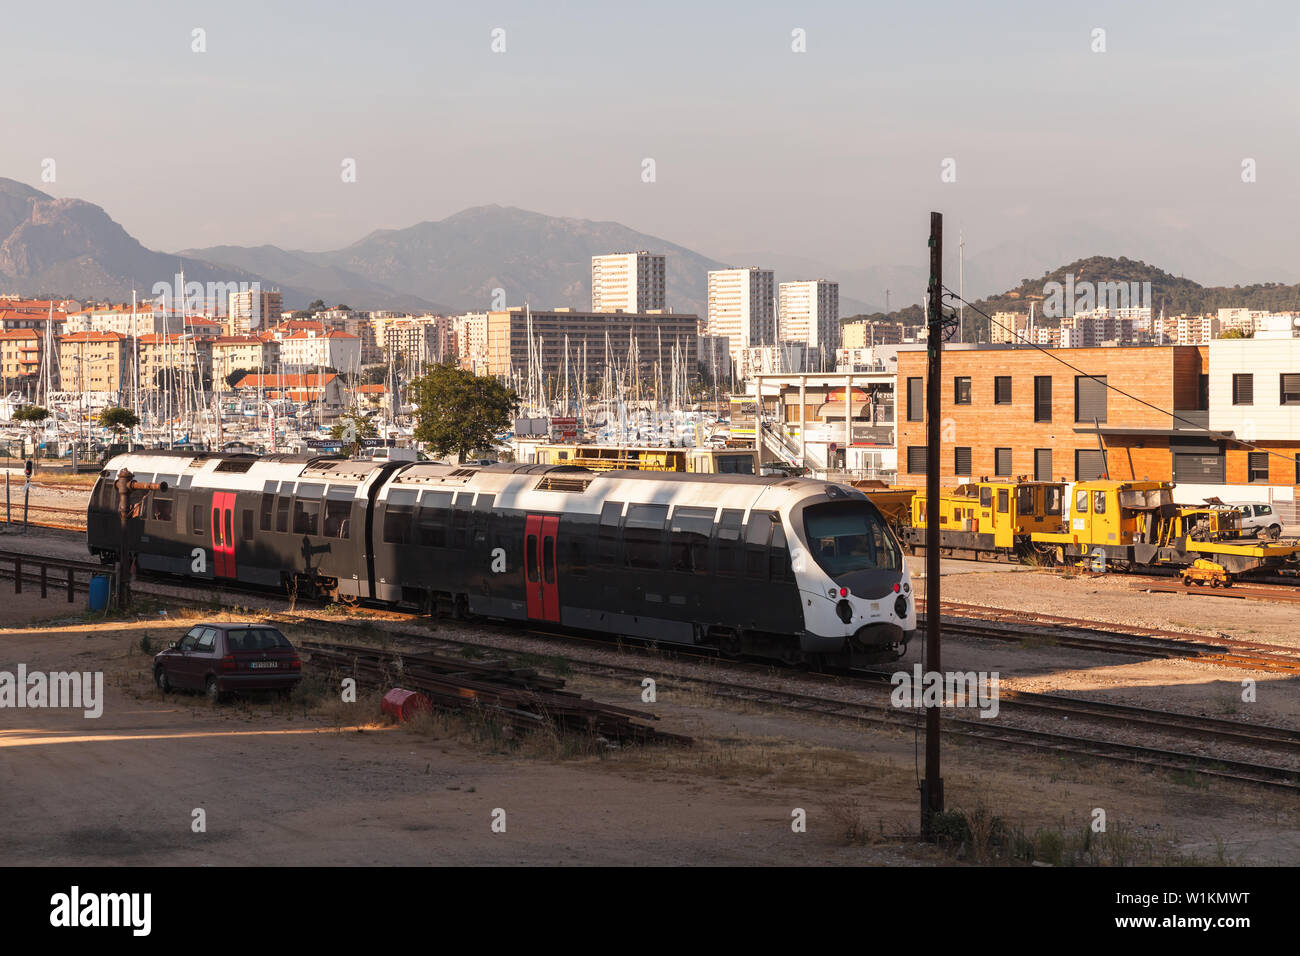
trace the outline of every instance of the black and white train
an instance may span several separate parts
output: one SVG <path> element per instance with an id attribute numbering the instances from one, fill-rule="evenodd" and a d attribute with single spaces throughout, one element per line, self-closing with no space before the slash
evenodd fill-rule
<path id="1" fill-rule="evenodd" d="M 850 666 L 897 659 L 916 630 L 916 608 L 907 562 L 887 523 L 866 496 L 851 487 L 811 479 L 642 472 L 595 472 L 564 465 L 453 466 L 420 462 L 381 462 L 315 457 L 152 452 L 121 455 L 106 464 L 88 505 L 88 548 L 107 561 L 116 560 L 120 535 L 114 479 L 123 467 L 139 481 L 166 482 L 168 490 L 148 492 L 128 543 L 140 570 L 290 590 L 346 602 L 369 602 L 718 648 L 725 653 Z"/>

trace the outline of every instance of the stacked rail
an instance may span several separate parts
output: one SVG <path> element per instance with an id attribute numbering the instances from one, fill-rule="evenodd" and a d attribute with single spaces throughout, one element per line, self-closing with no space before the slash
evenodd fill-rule
<path id="1" fill-rule="evenodd" d="M 425 694 L 436 708 L 454 711 L 476 710 L 499 719 L 516 731 L 538 730 L 549 725 L 561 731 L 620 741 L 690 744 L 691 738 L 661 731 L 635 721 L 659 719 L 653 715 L 587 699 L 575 693 L 563 690 L 564 680 L 539 674 L 533 669 L 510 666 L 505 660 L 473 661 L 419 651 L 389 651 L 363 646 L 302 641 L 299 646 L 311 654 L 309 663 L 337 676 L 352 676 L 361 684 L 383 687 L 396 685 Z"/>

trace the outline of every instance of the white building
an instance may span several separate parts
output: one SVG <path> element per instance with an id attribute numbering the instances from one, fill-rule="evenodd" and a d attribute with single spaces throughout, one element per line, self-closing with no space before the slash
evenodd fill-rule
<path id="1" fill-rule="evenodd" d="M 454 343 L 454 348 L 461 368 L 477 372 L 481 369 L 486 369 L 488 365 L 488 312 L 472 312 L 451 317 L 451 333 Z"/>
<path id="2" fill-rule="evenodd" d="M 592 257 L 592 313 L 620 311 L 639 314 L 665 308 L 666 272 L 666 257 L 662 254 L 653 254 L 646 251 Z"/>
<path id="3" fill-rule="evenodd" d="M 832 356 L 839 345 L 839 283 L 823 279 L 816 280 L 784 282 L 778 285 L 778 316 L 777 337 L 782 341 L 800 341 L 827 357 Z"/>
<path id="4" fill-rule="evenodd" d="M 754 267 L 749 268 L 709 271 L 708 276 L 708 308 L 706 335 L 727 336 L 733 361 L 738 363 L 740 350 L 751 346 L 773 344 L 776 337 L 774 306 L 775 283 L 773 271 Z"/>
<path id="5" fill-rule="evenodd" d="M 250 289 L 245 291 L 228 293 L 228 333 L 232 336 L 245 336 L 267 329 L 277 322 L 282 312 L 282 297 L 280 291 L 263 291 L 259 289 Z"/>
<path id="6" fill-rule="evenodd" d="M 280 362 L 286 373 L 309 367 L 329 367 L 341 372 L 352 371 L 361 365 L 361 340 L 357 335 L 337 330 L 319 331 L 309 329 L 293 331 L 278 338 L 280 347 Z"/>

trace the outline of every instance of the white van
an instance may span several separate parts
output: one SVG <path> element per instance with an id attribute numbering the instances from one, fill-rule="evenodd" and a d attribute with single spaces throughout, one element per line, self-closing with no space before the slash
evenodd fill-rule
<path id="1" fill-rule="evenodd" d="M 1281 522 L 1271 505 L 1251 502 L 1228 502 L 1241 513 L 1241 534 L 1278 539 L 1281 535 Z"/>

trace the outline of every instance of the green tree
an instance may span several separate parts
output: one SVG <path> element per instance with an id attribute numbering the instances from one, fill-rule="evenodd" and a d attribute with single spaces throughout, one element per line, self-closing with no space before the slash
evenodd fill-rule
<path id="1" fill-rule="evenodd" d="M 1222 339 L 1236 339 L 1253 338 L 1253 332 L 1248 333 L 1240 328 L 1231 328 L 1223 331 L 1219 337 Z"/>
<path id="2" fill-rule="evenodd" d="M 493 378 L 478 376 L 449 362 L 444 364 L 427 366 L 425 374 L 410 383 L 409 397 L 416 407 L 417 425 L 413 434 L 416 439 L 427 444 L 432 454 L 439 457 L 455 453 L 458 462 L 477 449 L 490 447 L 497 432 L 509 428 L 518 402 L 517 394 Z"/>
<path id="3" fill-rule="evenodd" d="M 330 433 L 331 438 L 343 441 L 345 450 L 349 456 L 355 455 L 361 446 L 364 438 L 378 437 L 378 430 L 370 417 L 354 413 L 344 413 L 339 418 L 337 423 L 331 428 Z"/>
<path id="4" fill-rule="evenodd" d="M 46 408 L 31 404 L 19 406 L 12 412 L 12 420 L 28 426 L 28 437 L 32 444 L 32 451 L 35 452 L 34 430 L 37 425 L 50 417 L 50 413 Z"/>
<path id="5" fill-rule="evenodd" d="M 135 427 L 139 423 L 139 419 L 135 412 L 130 409 L 118 406 L 103 408 L 98 417 L 99 424 L 114 431 L 116 437 L 120 440 L 123 432 Z"/>

